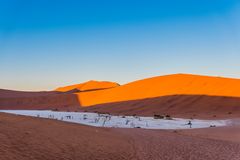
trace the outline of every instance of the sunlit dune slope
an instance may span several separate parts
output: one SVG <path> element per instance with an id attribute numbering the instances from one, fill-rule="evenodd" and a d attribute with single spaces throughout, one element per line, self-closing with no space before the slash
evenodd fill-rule
<path id="1" fill-rule="evenodd" d="M 73 85 L 57 88 L 56 91 L 65 92 L 71 91 L 72 90 L 85 91 L 98 90 L 112 88 L 119 86 L 120 85 L 114 82 L 102 81 L 96 81 L 92 80 L 84 83 Z"/>
<path id="2" fill-rule="evenodd" d="M 99 104 L 116 102 L 125 101 L 136 100 L 150 98 L 163 96 L 180 95 L 198 95 L 217 96 L 236 97 L 240 97 L 240 79 L 235 79 L 216 77 L 202 76 L 186 74 L 173 74 L 175 75 L 160 76 L 137 81 L 124 85 L 110 89 L 90 92 L 82 92 L 77 94 L 80 102 L 82 106 L 89 106 Z"/>

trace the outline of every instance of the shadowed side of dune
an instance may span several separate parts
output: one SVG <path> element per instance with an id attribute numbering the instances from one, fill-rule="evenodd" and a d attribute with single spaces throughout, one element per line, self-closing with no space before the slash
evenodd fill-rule
<path id="1" fill-rule="evenodd" d="M 53 95 L 58 94 L 61 92 L 53 91 L 41 91 L 37 92 L 25 91 L 18 91 L 12 90 L 0 89 L 0 98 L 6 98 L 21 97 L 31 97 L 42 96 Z"/>
<path id="2" fill-rule="evenodd" d="M 105 103 L 86 107 L 82 107 L 77 95 L 73 94 L 62 93 L 62 94 L 49 95 L 45 96 L 29 97 L 22 97 L 0 98 L 0 109 L 32 109 L 68 111 L 77 111 L 100 112 L 107 112 L 113 114 L 135 115 L 152 116 L 155 114 L 169 114 L 176 117 L 195 118 L 223 118 L 240 117 L 240 98 L 236 97 L 211 96 L 201 95 L 181 95 L 163 96 L 159 97 L 136 100 L 125 101 L 110 103 Z"/>
<path id="3" fill-rule="evenodd" d="M 87 111 L 108 112 L 114 114 L 134 115 L 133 114 L 148 116 L 152 116 L 155 114 L 169 114 L 174 116 L 191 118 L 189 117 L 216 118 L 222 118 L 227 117 L 227 118 L 240 116 L 240 98 L 232 97 L 215 96 L 197 95 L 174 95 L 170 96 L 163 96 L 159 97 L 136 100 L 118 102 L 101 104 L 87 107 L 81 109 Z"/>
<path id="4" fill-rule="evenodd" d="M 54 110 L 73 111 L 79 109 L 80 105 L 80 104 L 76 95 L 75 94 L 67 93 L 62 93 L 60 94 L 56 94 L 44 95 L 36 96 L 16 97 L 0 97 L 0 109 L 20 109 L 47 110 Z"/>

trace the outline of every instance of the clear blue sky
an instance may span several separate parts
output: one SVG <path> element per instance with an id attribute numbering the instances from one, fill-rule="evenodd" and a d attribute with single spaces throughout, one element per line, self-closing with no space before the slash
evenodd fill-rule
<path id="1" fill-rule="evenodd" d="M 91 79 L 116 81 L 122 84 L 135 80 L 159 75 L 177 73 L 189 73 L 219 76 L 236 77 L 240 78 L 240 0 L 234 0 L 141 0 L 78 0 L 74 1 L 64 0 L 0 0 L 0 88 L 23 90 L 50 90 L 60 86 L 83 82 Z"/>

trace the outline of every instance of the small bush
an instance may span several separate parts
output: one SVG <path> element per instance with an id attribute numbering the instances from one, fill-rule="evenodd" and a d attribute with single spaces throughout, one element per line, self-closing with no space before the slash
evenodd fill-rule
<path id="1" fill-rule="evenodd" d="M 172 120 L 171 116 L 170 115 L 166 115 L 165 118 L 167 120 Z"/>
<path id="2" fill-rule="evenodd" d="M 160 115 L 156 115 L 155 113 L 154 118 L 155 119 L 164 119 L 164 116 Z"/>

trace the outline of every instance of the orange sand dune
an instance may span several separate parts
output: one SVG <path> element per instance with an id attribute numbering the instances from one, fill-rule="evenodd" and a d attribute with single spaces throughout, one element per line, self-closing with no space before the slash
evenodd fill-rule
<path id="1" fill-rule="evenodd" d="M 56 91 L 65 92 L 72 91 L 70 90 L 86 91 L 98 90 L 112 88 L 119 86 L 120 85 L 114 82 L 102 81 L 94 81 L 92 80 L 84 83 L 73 85 L 68 86 L 64 87 L 57 88 Z"/>
<path id="2" fill-rule="evenodd" d="M 77 94 L 82 107 L 83 106 L 89 106 L 106 103 L 135 100 L 165 96 L 178 95 L 203 95 L 210 96 L 233 97 L 240 97 L 240 79 L 235 79 L 216 77 L 202 76 L 186 74 L 173 74 L 175 75 L 160 76 L 137 81 L 124 85 L 106 90 L 102 90 L 90 92 L 82 92 Z"/>
<path id="3" fill-rule="evenodd" d="M 119 86 L 118 84 L 110 82 L 104 82 L 90 81 L 82 84 L 59 88 L 58 91 L 46 92 L 24 92 L 4 90 L 0 90 L 0 109 L 51 109 L 75 111 L 80 110 L 106 112 L 117 114 L 134 114 L 150 116 L 156 113 L 159 114 L 168 114 L 179 117 L 186 117 L 188 118 L 193 116 L 201 118 L 221 118 L 238 117 L 240 114 L 240 80 L 238 79 L 203 76 L 184 74 L 173 74 L 175 75 L 160 76 L 137 81 L 125 85 Z"/>

